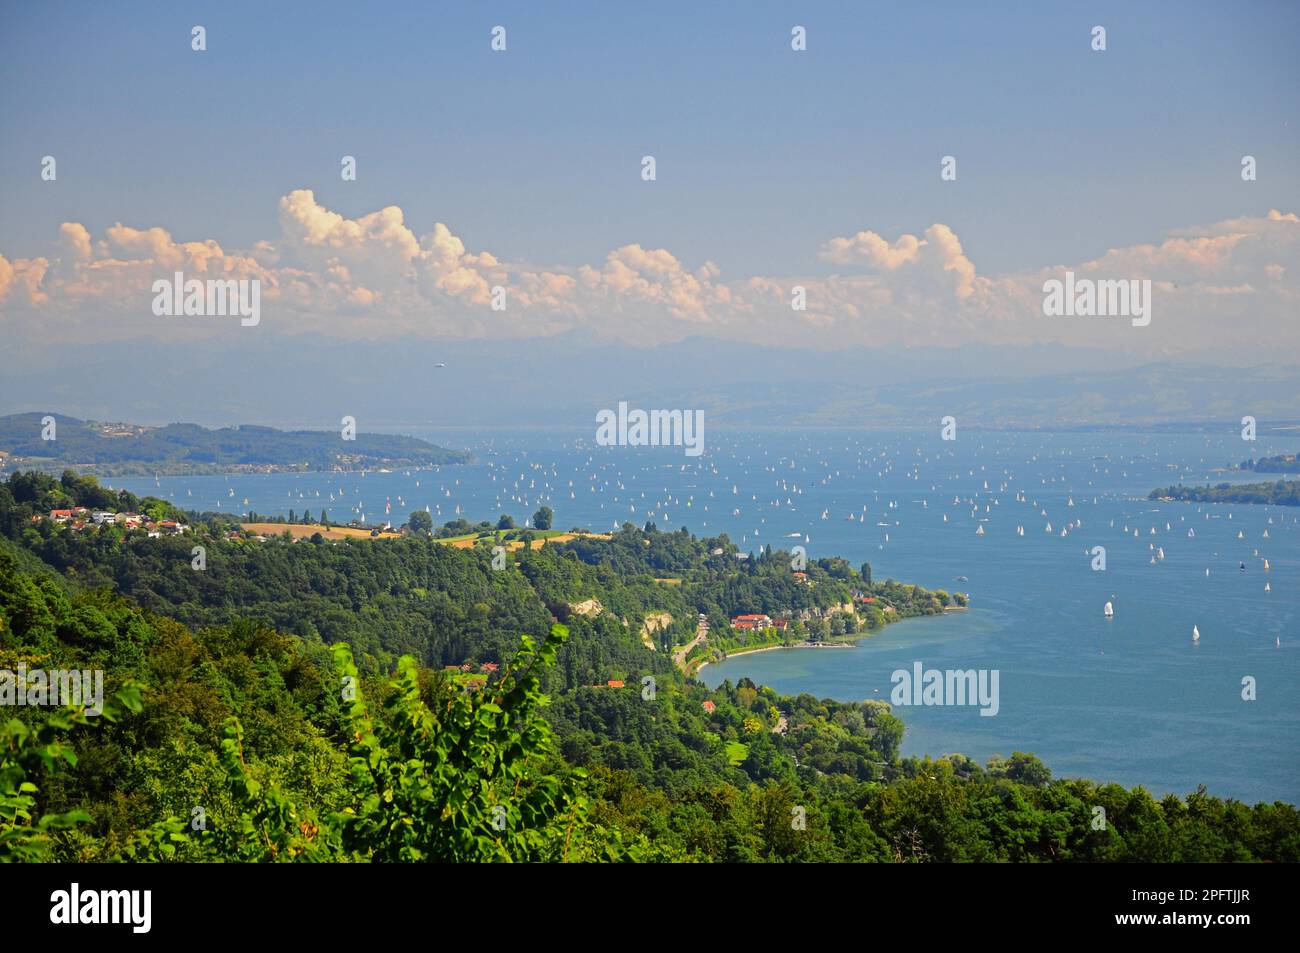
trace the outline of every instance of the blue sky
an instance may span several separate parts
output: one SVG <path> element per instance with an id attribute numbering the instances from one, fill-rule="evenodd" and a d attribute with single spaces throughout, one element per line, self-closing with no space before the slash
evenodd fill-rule
<path id="1" fill-rule="evenodd" d="M 1295 90 L 1300 87 L 1300 5 L 1293 3 L 1196 4 L 668 4 L 385 4 L 382 21 L 363 3 L 132 4 L 69 3 L 8 7 L 0 17 L 0 80 L 8 102 L 0 120 L 1 250 L 17 254 L 54 239 L 59 222 L 74 218 L 95 231 L 116 221 L 244 246 L 272 231 L 279 195 L 305 185 L 346 215 L 397 202 L 412 221 L 446 221 L 464 238 L 515 259 L 590 261 L 623 242 L 670 246 L 683 258 L 714 258 L 726 272 L 810 267 L 824 238 L 866 227 L 888 234 L 943 221 L 953 226 L 982 269 L 1002 270 L 1091 257 L 1111 246 L 1156 239 L 1160 230 L 1291 205 L 1300 191 L 1300 133 Z M 42 154 L 60 157 L 61 185 L 53 197 L 35 175 Z M 1260 157 L 1262 179 L 1247 188 L 1232 174 L 1243 152 Z M 959 158 L 958 187 L 943 188 L 934 170 L 944 153 Z M 653 189 L 641 187 L 637 162 L 645 152 L 657 156 L 660 176 Z M 336 171 L 342 153 L 359 157 L 359 181 L 344 187 Z M 791 53 L 787 31 L 796 22 L 809 30 L 809 52 Z M 506 25 L 510 50 L 502 56 L 488 50 L 488 29 Z M 1095 55 L 1086 42 L 1093 23 L 1107 25 L 1108 51 Z M 208 52 L 189 51 L 189 27 L 200 22 L 208 29 Z"/>
<path id="2" fill-rule="evenodd" d="M 1299 3 L 939 3 L 511 4 L 173 3 L 12 5 L 0 12 L 0 257 L 57 260 L 61 223 L 78 222 L 96 242 L 112 224 L 165 229 L 176 242 L 214 241 L 228 252 L 280 238 L 280 202 L 294 190 L 311 189 L 316 204 L 351 221 L 395 205 L 416 237 L 443 222 L 470 252 L 486 251 L 515 269 L 577 270 L 627 246 L 667 250 L 689 275 L 713 261 L 723 281 L 835 274 L 823 243 L 869 230 L 891 243 L 942 222 L 982 278 L 1021 274 L 1030 289 L 1039 269 L 1100 260 L 1109 249 L 1160 243 L 1183 229 L 1300 210 Z M 958 181 L 941 183 L 937 165 L 944 154 L 957 156 Z M 1244 184 L 1237 170 L 1244 154 L 1258 158 L 1259 181 Z M 489 50 L 489 30 L 498 23 L 509 30 L 506 54 Z M 358 158 L 358 181 L 341 182 L 338 160 L 347 153 Z M 798 23 L 808 30 L 808 52 L 790 51 L 790 28 Z M 1107 27 L 1107 52 L 1092 52 L 1088 33 L 1096 23 Z M 57 184 L 40 181 L 40 158 L 58 158 Z M 641 182 L 639 160 L 656 156 L 658 181 Z M 207 51 L 189 49 L 193 24 L 207 28 Z M 571 326 L 564 317 L 537 323 L 543 332 Z M 1248 281 L 1237 273 L 1216 278 L 1223 287 Z"/>

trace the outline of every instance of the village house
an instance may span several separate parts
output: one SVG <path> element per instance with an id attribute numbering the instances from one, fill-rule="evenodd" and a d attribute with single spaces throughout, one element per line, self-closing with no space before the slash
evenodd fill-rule
<path id="1" fill-rule="evenodd" d="M 731 619 L 732 628 L 739 629 L 752 630 L 769 628 L 773 627 L 773 620 L 767 614 L 742 614 Z"/>

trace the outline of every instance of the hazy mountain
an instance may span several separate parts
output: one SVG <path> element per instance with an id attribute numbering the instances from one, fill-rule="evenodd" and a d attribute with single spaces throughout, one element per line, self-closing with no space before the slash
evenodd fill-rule
<path id="1" fill-rule="evenodd" d="M 1017 427 L 1134 426 L 1202 421 L 1233 422 L 1250 413 L 1264 426 L 1300 419 L 1300 366 L 1227 367 L 1178 364 L 1117 365 L 1111 352 L 1056 348 L 862 349 L 829 352 L 694 339 L 652 348 L 634 348 L 572 334 L 520 341 L 338 343 L 320 338 L 235 336 L 180 349 L 131 342 L 79 348 L 76 344 L 6 355 L 0 361 L 0 411 L 49 410 L 95 419 L 117 419 L 156 425 L 187 419 L 211 426 L 248 421 L 289 428 L 336 429 L 343 414 L 354 416 L 363 430 L 523 426 L 590 427 L 598 410 L 626 400 L 631 406 L 703 409 L 712 425 L 927 427 L 949 413 L 968 425 Z"/>

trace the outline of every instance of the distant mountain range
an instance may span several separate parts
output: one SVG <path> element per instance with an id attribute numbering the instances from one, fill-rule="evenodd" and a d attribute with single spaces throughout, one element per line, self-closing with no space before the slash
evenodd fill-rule
<path id="1" fill-rule="evenodd" d="M 171 473 L 340 469 L 348 470 L 427 466 L 468 462 L 470 454 L 443 448 L 413 437 L 356 432 L 355 439 L 343 440 L 342 431 L 282 431 L 270 427 L 246 425 L 210 430 L 195 424 L 176 423 L 158 427 L 88 421 L 62 415 L 33 412 L 0 417 L 0 462 L 6 470 L 37 469 L 56 471 L 68 468 L 111 475 L 160 472 Z"/>
<path id="2" fill-rule="evenodd" d="M 0 409 L 14 411 L 56 407 L 81 417 L 162 423 L 183 419 L 215 427 L 252 419 L 291 430 L 328 428 L 348 413 L 373 432 L 433 433 L 456 429 L 552 427 L 573 432 L 594 429 L 596 412 L 627 400 L 632 406 L 704 410 L 707 426 L 838 427 L 889 429 L 933 428 L 941 416 L 954 415 L 963 427 L 1029 429 L 1239 427 L 1242 416 L 1255 416 L 1261 434 L 1300 428 L 1300 366 L 1273 363 L 1250 367 L 1169 362 L 1143 364 L 1112 353 L 1080 348 L 858 348 L 827 352 L 798 347 L 774 348 L 698 337 L 656 347 L 635 348 L 573 333 L 523 340 L 336 342 L 317 337 L 282 338 L 253 345 L 240 336 L 206 341 L 185 360 L 176 360 L 160 345 L 124 342 L 87 348 L 72 342 L 42 351 L 14 349 L 0 355 Z M 143 362 L 147 374 L 121 372 Z"/>

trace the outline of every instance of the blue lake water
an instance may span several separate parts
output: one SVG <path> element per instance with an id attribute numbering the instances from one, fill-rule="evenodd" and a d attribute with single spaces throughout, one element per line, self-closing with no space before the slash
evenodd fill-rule
<path id="1" fill-rule="evenodd" d="M 810 558 L 833 555 L 872 564 L 874 576 L 971 593 L 971 611 L 898 623 L 850 650 L 781 650 L 736 657 L 701 671 L 706 684 L 747 676 L 789 695 L 802 692 L 844 700 L 889 699 L 895 669 L 997 669 L 1000 680 L 999 714 L 983 718 L 976 707 L 898 707 L 907 726 L 904 754 L 964 753 L 980 760 L 1021 750 L 1037 753 L 1056 773 L 1186 794 L 1203 782 L 1214 795 L 1300 802 L 1300 530 L 1295 508 L 1146 501 L 1149 490 L 1174 483 L 1252 482 L 1273 477 L 1211 472 L 1241 458 L 1300 450 L 1293 442 L 1243 442 L 1237 435 L 962 432 L 954 442 L 934 434 L 873 434 L 844 431 L 708 432 L 705 455 L 691 459 L 679 449 L 595 447 L 591 438 L 546 432 L 475 434 L 432 432 L 415 435 L 475 452 L 475 464 L 406 473 L 244 475 L 106 480 L 114 485 L 167 498 L 187 508 L 270 514 L 327 510 L 332 521 L 404 522 L 412 510 L 428 508 L 438 523 L 462 516 L 474 522 L 510 512 L 520 524 L 543 503 L 554 508 L 556 529 L 583 526 L 599 531 L 629 521 L 709 535 L 726 531 L 743 550 L 804 544 Z M 1106 547 L 1106 571 L 1091 569 L 1093 546 Z M 1241 699 L 1246 676 L 1256 679 L 1257 700 Z M 1114 619 L 1102 616 L 1106 601 L 1114 602 Z"/>

